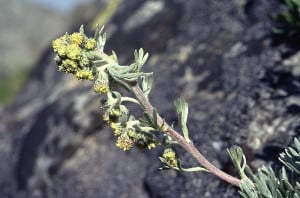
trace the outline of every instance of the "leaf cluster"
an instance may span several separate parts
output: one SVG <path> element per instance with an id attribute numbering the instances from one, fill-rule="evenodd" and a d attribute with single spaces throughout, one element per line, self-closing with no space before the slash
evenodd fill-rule
<path id="1" fill-rule="evenodd" d="M 287 5 L 287 10 L 277 14 L 272 14 L 272 18 L 275 23 L 275 27 L 273 29 L 273 33 L 284 36 L 291 37 L 298 36 L 300 32 L 300 0 L 284 0 L 286 7 Z"/>
<path id="2" fill-rule="evenodd" d="M 298 139 L 294 139 L 294 147 L 288 147 L 284 152 L 280 154 L 280 160 L 284 165 L 277 171 L 270 167 L 265 166 L 261 166 L 255 175 L 246 164 L 246 159 L 242 151 L 239 147 L 229 149 L 229 153 L 232 160 L 237 169 L 238 169 L 243 182 L 240 188 L 240 193 L 242 197 L 247 198 L 300 198 L 300 184 L 297 180 L 299 179 L 300 173 L 300 143 Z"/>

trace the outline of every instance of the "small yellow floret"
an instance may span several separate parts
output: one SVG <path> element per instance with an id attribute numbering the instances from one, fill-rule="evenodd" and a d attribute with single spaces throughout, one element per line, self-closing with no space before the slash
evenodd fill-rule
<path id="1" fill-rule="evenodd" d="M 67 46 L 63 45 L 61 45 L 57 50 L 57 54 L 61 57 L 68 55 L 67 54 Z"/>
<path id="2" fill-rule="evenodd" d="M 76 33 L 71 34 L 69 37 L 71 43 L 74 44 L 78 45 L 79 46 L 83 43 L 84 39 L 84 35 L 81 33 L 76 32 Z"/>
<path id="3" fill-rule="evenodd" d="M 109 91 L 109 87 L 106 85 L 97 84 L 95 83 L 93 87 L 93 90 L 97 93 L 101 93 L 99 94 L 106 93 Z"/>
<path id="4" fill-rule="evenodd" d="M 73 61 L 69 59 L 65 59 L 67 60 L 63 60 L 62 63 L 63 66 L 66 72 L 71 73 L 75 73 L 77 69 L 77 64 Z"/>
<path id="5" fill-rule="evenodd" d="M 93 80 L 94 77 L 91 71 L 85 70 L 78 70 L 75 75 L 77 79 L 88 80 Z"/>
<path id="6" fill-rule="evenodd" d="M 97 93 L 106 93 L 110 90 L 109 87 L 109 78 L 108 74 L 104 71 L 100 71 L 98 74 L 97 78 L 94 83 L 93 88 L 93 90 Z"/>
<path id="7" fill-rule="evenodd" d="M 108 122 L 109 124 L 110 118 L 109 120 L 109 115 L 105 114 L 103 116 L 103 121 Z"/>
<path id="8" fill-rule="evenodd" d="M 114 135 L 117 136 L 121 135 L 121 128 L 122 128 L 120 123 L 111 122 L 110 125 L 110 126 L 113 130 L 114 131 Z"/>
<path id="9" fill-rule="evenodd" d="M 56 39 L 53 41 L 52 42 L 52 46 L 54 50 L 54 52 L 58 54 L 60 56 L 65 56 L 67 51 L 66 48 L 67 47 L 66 44 L 67 44 L 66 41 L 66 35 L 65 35 L 61 37 Z"/>
<path id="10" fill-rule="evenodd" d="M 88 50 L 92 50 L 96 48 L 96 40 L 94 39 L 90 39 L 92 38 L 88 39 L 87 40 L 84 47 Z"/>
<path id="11" fill-rule="evenodd" d="M 60 38 L 57 39 L 56 38 L 53 42 L 52 40 L 52 45 L 54 52 L 57 52 L 61 45 L 63 44 Z"/>
<path id="12" fill-rule="evenodd" d="M 148 144 L 147 147 L 149 150 L 150 150 L 156 147 L 158 145 L 156 143 L 152 142 Z"/>
<path id="13" fill-rule="evenodd" d="M 67 46 L 67 57 L 73 60 L 77 60 L 79 61 L 81 57 L 81 51 L 80 47 L 76 44 L 69 44 L 71 45 Z"/>
<path id="14" fill-rule="evenodd" d="M 114 108 L 108 113 L 112 116 L 119 117 L 121 114 L 120 109 Z"/>
<path id="15" fill-rule="evenodd" d="M 107 93 L 110 89 L 109 90 L 109 86 L 108 82 L 105 82 L 98 80 L 94 83 L 93 88 L 93 90 L 97 93 L 103 94 L 101 93 Z"/>

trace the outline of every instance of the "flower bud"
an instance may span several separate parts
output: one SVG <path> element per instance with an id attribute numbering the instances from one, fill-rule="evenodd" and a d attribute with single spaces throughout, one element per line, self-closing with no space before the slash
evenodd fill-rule
<path id="1" fill-rule="evenodd" d="M 94 50 L 96 47 L 96 40 L 94 39 L 89 38 L 91 39 L 87 39 L 84 47 L 86 48 L 84 49 L 90 50 Z"/>
<path id="2" fill-rule="evenodd" d="M 63 71 L 67 73 L 76 73 L 77 69 L 77 64 L 73 61 L 69 59 L 65 59 L 67 60 L 63 60 L 62 63 Z"/>
<path id="3" fill-rule="evenodd" d="M 104 71 L 100 71 L 95 81 L 93 86 L 93 90 L 97 93 L 105 93 L 109 91 L 109 79 L 108 74 Z"/>
<path id="4" fill-rule="evenodd" d="M 171 167 L 178 167 L 178 162 L 176 156 L 176 154 L 174 150 L 170 148 L 166 148 L 168 149 L 165 149 L 162 157 L 164 158 L 167 164 Z"/>

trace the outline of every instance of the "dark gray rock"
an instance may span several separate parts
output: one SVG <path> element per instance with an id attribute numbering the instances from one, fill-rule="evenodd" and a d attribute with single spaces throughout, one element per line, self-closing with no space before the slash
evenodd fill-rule
<path id="1" fill-rule="evenodd" d="M 155 72 L 155 87 L 150 98 L 163 117 L 177 128 L 178 124 L 172 102 L 180 96 L 186 97 L 190 105 L 190 110 L 188 126 L 194 143 L 209 160 L 231 174 L 235 174 L 225 149 L 235 144 L 242 146 L 247 154 L 249 162 L 254 166 L 258 156 L 265 161 L 274 160 L 282 146 L 289 144 L 292 138 L 298 135 L 299 125 L 297 119 L 299 111 L 299 56 L 296 49 L 281 43 L 274 44 L 270 30 L 271 26 L 269 14 L 276 11 L 277 3 L 259 0 L 247 1 L 232 0 L 228 1 L 193 0 L 187 1 L 147 1 L 133 0 L 122 4 L 106 29 L 112 39 L 108 41 L 107 50 L 114 49 L 121 57 L 121 61 L 128 63 L 132 58 L 132 53 L 135 48 L 142 47 L 152 55 L 144 70 Z M 11 106 L 0 111 L 0 155 L 3 162 L 0 165 L 0 197 L 186 197 L 238 197 L 237 189 L 206 173 L 183 173 L 156 170 L 161 165 L 157 158 L 161 153 L 161 149 L 150 152 L 137 149 L 124 153 L 115 148 L 113 135 L 106 125 L 102 123 L 99 107 L 100 97 L 90 91 L 90 84 L 79 82 L 72 77 L 58 72 L 52 60 L 53 56 L 49 49 L 42 58 L 24 89 Z M 179 150 L 184 167 L 198 164 L 182 150 Z"/>

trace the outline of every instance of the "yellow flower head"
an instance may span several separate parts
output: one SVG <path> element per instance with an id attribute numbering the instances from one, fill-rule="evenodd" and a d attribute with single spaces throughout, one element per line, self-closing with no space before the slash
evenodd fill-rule
<path id="1" fill-rule="evenodd" d="M 101 93 L 99 94 L 106 93 L 109 91 L 109 86 L 105 84 L 102 84 L 98 82 L 95 82 L 94 86 L 93 84 L 93 90 L 97 93 Z"/>
<path id="2" fill-rule="evenodd" d="M 165 149 L 165 150 L 162 157 L 166 160 L 167 164 L 172 167 L 178 167 L 178 162 L 176 156 L 176 154 L 173 149 L 167 148 L 169 149 Z"/>
<path id="3" fill-rule="evenodd" d="M 65 59 L 67 60 L 63 60 L 62 63 L 63 67 L 65 71 L 65 72 L 70 73 L 75 73 L 77 70 L 77 64 L 73 61 L 69 59 Z"/>
<path id="4" fill-rule="evenodd" d="M 82 45 L 82 44 L 84 40 L 84 35 L 81 33 L 76 32 L 76 33 L 71 34 L 69 37 L 70 42 L 73 44 L 75 44 L 79 46 Z"/>
<path id="5" fill-rule="evenodd" d="M 119 136 L 116 142 L 116 146 L 124 151 L 130 150 L 134 145 L 134 142 L 126 135 L 122 135 L 120 136 Z"/>
<path id="6" fill-rule="evenodd" d="M 54 50 L 54 52 L 57 52 L 59 48 L 63 45 L 65 45 L 64 42 L 63 37 L 59 37 L 61 38 L 58 38 L 53 41 L 52 42 L 52 46 Z"/>
<path id="7" fill-rule="evenodd" d="M 120 109 L 116 108 L 114 108 L 108 113 L 112 116 L 118 117 L 122 114 L 121 113 Z"/>
<path id="8" fill-rule="evenodd" d="M 63 45 L 63 44 L 60 38 L 57 38 L 59 39 L 54 39 L 56 40 L 52 41 L 52 45 L 54 52 L 57 52 L 61 45 Z"/>
<path id="9" fill-rule="evenodd" d="M 108 74 L 104 71 L 100 72 L 99 72 L 98 76 L 95 82 L 94 81 L 93 90 L 97 93 L 106 93 L 110 90 L 109 87 L 109 83 Z"/>
<path id="10" fill-rule="evenodd" d="M 67 52 L 67 48 L 66 35 L 65 35 L 61 37 L 52 41 L 52 45 L 54 52 L 58 54 L 60 56 L 66 56 Z"/>
<path id="11" fill-rule="evenodd" d="M 86 70 L 82 69 L 84 70 L 78 70 L 75 75 L 77 79 L 88 80 L 93 80 L 94 77 L 91 71 Z"/>
<path id="12" fill-rule="evenodd" d="M 121 123 L 118 123 L 112 122 L 111 121 L 110 126 L 113 130 L 114 131 L 114 135 L 117 136 L 121 135 L 121 132 L 122 128 Z"/>
<path id="13" fill-rule="evenodd" d="M 96 48 L 96 40 L 91 38 L 87 39 L 84 47 L 88 50 L 92 50 Z"/>
<path id="14" fill-rule="evenodd" d="M 149 150 L 150 150 L 156 147 L 157 145 L 157 143 L 153 142 L 152 142 L 148 144 L 147 147 Z"/>
<path id="15" fill-rule="evenodd" d="M 104 121 L 108 123 L 110 122 L 110 119 L 108 114 L 104 114 L 103 117 L 103 121 Z"/>
<path id="16" fill-rule="evenodd" d="M 63 45 L 61 45 L 57 50 L 57 54 L 61 57 L 68 55 L 67 54 L 67 46 Z"/>
<path id="17" fill-rule="evenodd" d="M 71 45 L 67 46 L 67 57 L 73 60 L 77 60 L 79 61 L 81 57 L 81 51 L 80 47 L 76 44 L 69 44 Z"/>

